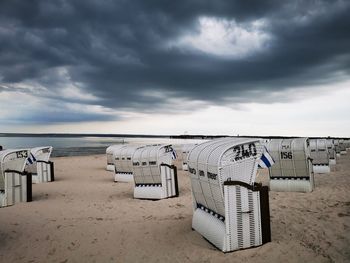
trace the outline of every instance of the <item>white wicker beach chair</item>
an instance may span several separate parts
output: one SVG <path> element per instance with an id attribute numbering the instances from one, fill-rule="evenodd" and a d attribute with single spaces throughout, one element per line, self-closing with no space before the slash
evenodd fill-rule
<path id="1" fill-rule="evenodd" d="M 134 190 L 134 198 L 145 199 L 162 199 L 172 197 L 176 197 L 179 195 L 177 175 L 177 168 L 172 164 L 172 160 L 176 158 L 176 154 L 171 145 L 149 145 L 138 148 L 133 155 L 132 159 L 133 165 L 133 173 L 135 185 Z"/>
<path id="2" fill-rule="evenodd" d="M 335 165 L 336 163 L 336 155 L 334 141 L 333 139 L 327 139 L 327 148 L 329 155 L 329 164 L 331 165 Z"/>
<path id="3" fill-rule="evenodd" d="M 344 140 L 346 151 L 349 151 L 350 149 L 350 139 L 345 139 L 347 140 Z"/>
<path id="4" fill-rule="evenodd" d="M 314 173 L 330 173 L 330 158 L 327 146 L 327 140 L 325 139 L 310 139 L 310 156 L 312 160 L 313 168 Z"/>
<path id="5" fill-rule="evenodd" d="M 346 141 L 344 139 L 340 139 L 339 142 L 340 154 L 343 155 L 347 154 L 346 147 Z"/>
<path id="6" fill-rule="evenodd" d="M 16 203 L 21 202 L 28 202 L 32 201 L 32 178 L 30 173 L 24 171 L 25 166 L 27 158 L 29 155 L 29 150 L 23 149 L 10 149 L 6 150 L 0 151 L 0 207 L 10 206 Z"/>
<path id="7" fill-rule="evenodd" d="M 257 139 L 227 138 L 206 142 L 198 145 L 191 150 L 188 157 L 188 165 L 191 181 L 193 200 L 193 208 L 194 212 L 192 222 L 192 228 L 198 232 L 211 243 L 223 252 L 227 252 L 252 247 L 259 246 L 271 240 L 268 192 L 268 188 L 255 183 L 255 179 L 258 167 L 262 160 L 262 157 L 268 154 L 264 145 Z"/>
<path id="8" fill-rule="evenodd" d="M 31 173 L 32 175 L 32 182 L 34 183 L 51 182 L 55 180 L 54 175 L 54 164 L 50 159 L 51 154 L 53 149 L 51 146 L 45 146 L 43 147 L 37 147 L 30 149 L 30 154 L 28 157 L 27 164 L 25 170 Z"/>
<path id="9" fill-rule="evenodd" d="M 339 143 L 339 139 L 334 139 L 334 143 L 336 155 L 336 157 L 340 157 L 341 153 L 340 145 Z"/>
<path id="10" fill-rule="evenodd" d="M 312 191 L 314 187 L 314 177 L 310 155 L 310 147 L 308 138 L 298 138 L 294 139 L 272 139 L 267 146 L 269 152 L 275 160 L 275 164 L 269 168 L 270 180 L 270 190 L 275 191 L 308 192 Z"/>
<path id="11" fill-rule="evenodd" d="M 198 144 L 186 144 L 182 145 L 181 154 L 182 152 L 182 170 L 184 171 L 188 171 L 188 156 L 189 152 Z"/>
<path id="12" fill-rule="evenodd" d="M 115 170 L 114 181 L 117 182 L 134 182 L 133 171 L 133 161 L 132 163 L 133 156 L 136 150 L 142 146 L 125 144 L 123 147 L 120 147 L 114 150 L 114 164 Z"/>
<path id="13" fill-rule="evenodd" d="M 114 157 L 113 155 L 114 151 L 119 149 L 120 148 L 126 146 L 123 144 L 115 144 L 117 145 L 112 145 L 108 147 L 107 146 L 106 153 L 107 163 L 106 170 L 109 171 L 113 172 L 115 171 L 114 162 Z"/>

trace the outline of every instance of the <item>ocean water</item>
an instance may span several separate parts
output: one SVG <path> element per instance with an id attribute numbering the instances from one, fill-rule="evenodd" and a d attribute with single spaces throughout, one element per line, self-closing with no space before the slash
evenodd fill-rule
<path id="1" fill-rule="evenodd" d="M 29 148 L 41 146 L 52 146 L 53 150 L 52 157 L 73 156 L 79 156 L 97 154 L 104 154 L 108 146 L 115 144 L 127 143 L 134 144 L 149 144 L 162 143 L 178 145 L 182 144 L 203 142 L 205 140 L 179 139 L 157 138 L 126 138 L 104 137 L 0 137 L 0 144 L 4 149 L 17 148 Z"/>

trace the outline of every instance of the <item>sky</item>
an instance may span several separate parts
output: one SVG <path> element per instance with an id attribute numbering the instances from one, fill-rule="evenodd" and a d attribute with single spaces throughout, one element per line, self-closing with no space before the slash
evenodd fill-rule
<path id="1" fill-rule="evenodd" d="M 31 1 L 11 0 L 1 0 L 0 5 L 0 132 L 115 133 L 146 134 L 202 134 L 255 135 L 334 136 L 350 136 L 350 1 L 315 1 L 207 0 L 168 1 L 164 0 L 70 0 L 35 0 Z"/>

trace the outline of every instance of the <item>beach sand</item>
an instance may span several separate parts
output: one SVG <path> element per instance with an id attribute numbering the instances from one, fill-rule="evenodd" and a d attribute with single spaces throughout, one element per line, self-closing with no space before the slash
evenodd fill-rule
<path id="1" fill-rule="evenodd" d="M 105 171 L 106 159 L 104 155 L 54 158 L 56 182 L 33 185 L 33 202 L 17 204 L 13 207 L 0 208 L 0 262 L 155 262 L 350 262 L 350 154 L 341 156 L 330 175 L 315 174 L 316 188 L 312 193 L 282 193 L 270 192 L 270 202 L 272 237 L 272 242 L 259 247 L 224 254 L 215 248 L 196 232 L 191 230 L 192 208 L 190 181 L 187 174 L 179 169 L 180 197 L 157 201 L 133 200 L 133 185 L 129 183 L 114 183 L 112 173 Z M 261 174 L 259 180 L 266 182 Z"/>

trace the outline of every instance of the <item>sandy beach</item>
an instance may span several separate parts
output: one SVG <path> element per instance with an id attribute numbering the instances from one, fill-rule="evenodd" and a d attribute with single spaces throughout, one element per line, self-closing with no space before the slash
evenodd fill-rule
<path id="1" fill-rule="evenodd" d="M 315 174 L 316 188 L 312 193 L 282 193 L 270 192 L 270 202 L 272 242 L 259 247 L 225 254 L 215 248 L 196 232 L 191 230 L 192 208 L 190 181 L 187 173 L 181 170 L 177 161 L 180 191 L 180 197 L 157 201 L 133 200 L 133 185 L 129 183 L 114 183 L 112 173 L 105 171 L 106 156 L 102 155 L 54 158 L 56 182 L 33 185 L 33 202 L 17 204 L 13 207 L 0 208 L 0 262 L 59 262 L 63 263 L 74 262 L 350 262 L 350 153 L 341 156 L 331 173 L 327 175 Z"/>

